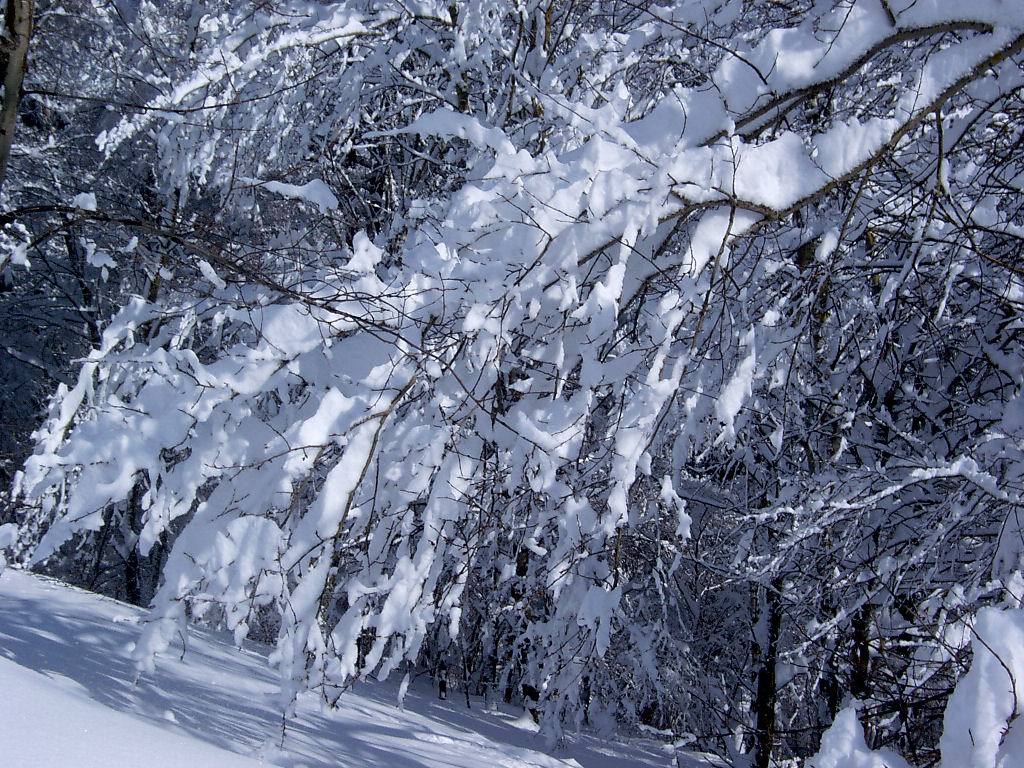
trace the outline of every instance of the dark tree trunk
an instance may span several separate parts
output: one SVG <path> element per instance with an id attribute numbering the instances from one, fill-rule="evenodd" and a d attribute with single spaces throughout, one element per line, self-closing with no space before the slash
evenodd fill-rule
<path id="1" fill-rule="evenodd" d="M 28 47 L 32 29 L 34 0 L 7 0 L 5 11 L 5 28 L 2 44 L 6 54 L 6 59 L 3 84 L 4 88 L 2 107 L 0 107 L 0 190 L 4 181 L 15 131 L 20 95 L 26 67 Z"/>
<path id="2" fill-rule="evenodd" d="M 865 603 L 855 614 L 852 621 L 853 638 L 853 646 L 851 656 L 851 673 L 850 690 L 854 697 L 861 699 L 866 698 L 870 692 L 870 659 L 869 636 L 871 613 L 871 607 Z"/>
<path id="3" fill-rule="evenodd" d="M 139 522 L 142 498 L 144 491 L 143 482 L 137 481 L 130 496 L 126 512 L 128 529 L 125 533 L 125 543 L 127 551 L 125 562 L 125 594 L 127 602 L 136 605 L 142 605 L 142 591 L 141 586 L 142 580 L 137 538 L 140 528 Z"/>
<path id="4" fill-rule="evenodd" d="M 754 707 L 755 721 L 755 753 L 752 768 L 768 768 L 776 734 L 776 715 L 777 693 L 776 666 L 778 659 L 778 647 L 781 624 L 781 609 L 778 589 L 780 585 L 773 583 L 765 592 L 762 611 L 755 634 L 755 659 L 758 664 Z"/>

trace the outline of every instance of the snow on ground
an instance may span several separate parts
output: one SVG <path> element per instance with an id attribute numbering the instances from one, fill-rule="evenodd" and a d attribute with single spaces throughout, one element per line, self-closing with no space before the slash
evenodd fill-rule
<path id="1" fill-rule="evenodd" d="M 467 710 L 463 695 L 439 702 L 428 681 L 416 680 L 410 687 L 401 710 L 397 705 L 397 683 L 361 683 L 342 697 L 336 710 L 323 709 L 314 694 L 301 696 L 295 719 L 287 722 L 283 743 L 276 674 L 257 645 L 237 649 L 216 632 L 193 631 L 183 657 L 181 645 L 159 658 L 156 673 L 138 678 L 130 656 L 144 611 L 21 571 L 8 569 L 0 574 L 0 760 L 1 768 L 119 768 L 123 766 L 230 768 L 261 765 L 294 768 L 569 768 L 658 768 L 678 765 L 671 749 L 654 741 L 608 742 L 586 734 L 550 752 L 518 711 L 487 711 L 479 699 Z M 679 768 L 708 766 L 694 756 L 679 754 Z"/>

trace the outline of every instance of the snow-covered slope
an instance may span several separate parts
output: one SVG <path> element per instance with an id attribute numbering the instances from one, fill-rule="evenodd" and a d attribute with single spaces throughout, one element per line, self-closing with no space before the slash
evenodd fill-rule
<path id="1" fill-rule="evenodd" d="M 463 697 L 439 702 L 427 681 L 414 681 L 399 709 L 395 683 L 363 683 L 342 697 L 336 710 L 324 710 L 310 693 L 300 698 L 295 718 L 286 721 L 283 742 L 276 675 L 257 648 L 237 649 L 215 633 L 197 631 L 190 635 L 184 655 L 180 644 L 158 660 L 156 675 L 137 677 L 130 655 L 143 614 L 139 609 L 10 568 L 0 574 L 0 765 L 4 768 L 118 768 L 122 766 L 229 768 L 263 765 L 302 767 L 388 768 L 394 767 L 500 768 L 563 767 L 610 768 L 707 765 L 694 756 L 679 754 L 654 742 L 608 743 L 588 734 L 550 752 L 533 731 L 532 722 L 512 711 L 487 711 L 477 699 L 468 711 Z"/>

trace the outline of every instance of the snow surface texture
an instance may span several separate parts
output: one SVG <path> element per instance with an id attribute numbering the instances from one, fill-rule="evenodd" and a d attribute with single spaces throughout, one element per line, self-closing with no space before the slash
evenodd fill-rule
<path id="1" fill-rule="evenodd" d="M 238 650 L 214 633 L 195 631 L 183 655 L 180 644 L 159 658 L 155 674 L 136 677 L 129 651 L 138 635 L 142 610 L 8 568 L 0 574 L 0 729 L 0 765 L 4 768 L 116 768 L 123 766 L 226 768 L 257 766 L 376 768 L 408 767 L 489 768 L 611 768 L 673 766 L 688 768 L 710 765 L 691 755 L 673 753 L 658 743 L 604 744 L 587 736 L 546 755 L 531 720 L 516 713 L 486 711 L 478 699 L 468 712 L 461 694 L 446 702 L 438 701 L 429 684 L 421 680 L 409 684 L 402 709 L 396 704 L 398 687 L 389 683 L 363 683 L 343 696 L 336 711 L 322 710 L 314 694 L 300 696 L 294 719 L 288 720 L 282 744 L 277 675 L 268 667 L 263 649 L 253 646 Z"/>

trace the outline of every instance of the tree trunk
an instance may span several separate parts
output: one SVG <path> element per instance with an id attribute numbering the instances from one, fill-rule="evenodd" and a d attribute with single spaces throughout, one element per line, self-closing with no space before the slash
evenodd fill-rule
<path id="1" fill-rule="evenodd" d="M 142 605 L 142 586 L 141 567 L 138 550 L 138 534 L 140 530 L 141 506 L 144 490 L 141 479 L 137 479 L 128 503 L 125 537 L 125 544 L 127 549 L 125 563 L 125 600 L 134 605 Z"/>
<path id="2" fill-rule="evenodd" d="M 137 548 L 134 547 L 129 550 L 126 562 L 125 583 L 125 590 L 126 602 L 135 605 L 142 605 L 140 577 L 141 572 Z"/>
<path id="3" fill-rule="evenodd" d="M 852 621 L 853 639 L 853 646 L 851 656 L 851 672 L 850 691 L 855 698 L 863 700 L 870 694 L 870 634 L 871 606 L 865 603 L 855 614 Z"/>
<path id="4" fill-rule="evenodd" d="M 26 68 L 27 52 L 32 26 L 34 0 L 7 0 L 5 12 L 5 28 L 2 43 L 7 55 L 3 84 L 4 88 L 2 108 L 0 112 L 0 190 L 3 185 L 14 135 L 21 89 Z"/>
<path id="5" fill-rule="evenodd" d="M 765 589 L 765 596 L 762 615 L 759 619 L 755 640 L 758 666 L 754 707 L 755 721 L 755 756 L 752 764 L 753 768 L 768 768 L 776 733 L 776 714 L 777 692 L 776 667 L 778 659 L 778 647 L 781 624 L 781 615 L 778 585 L 774 583 Z"/>

